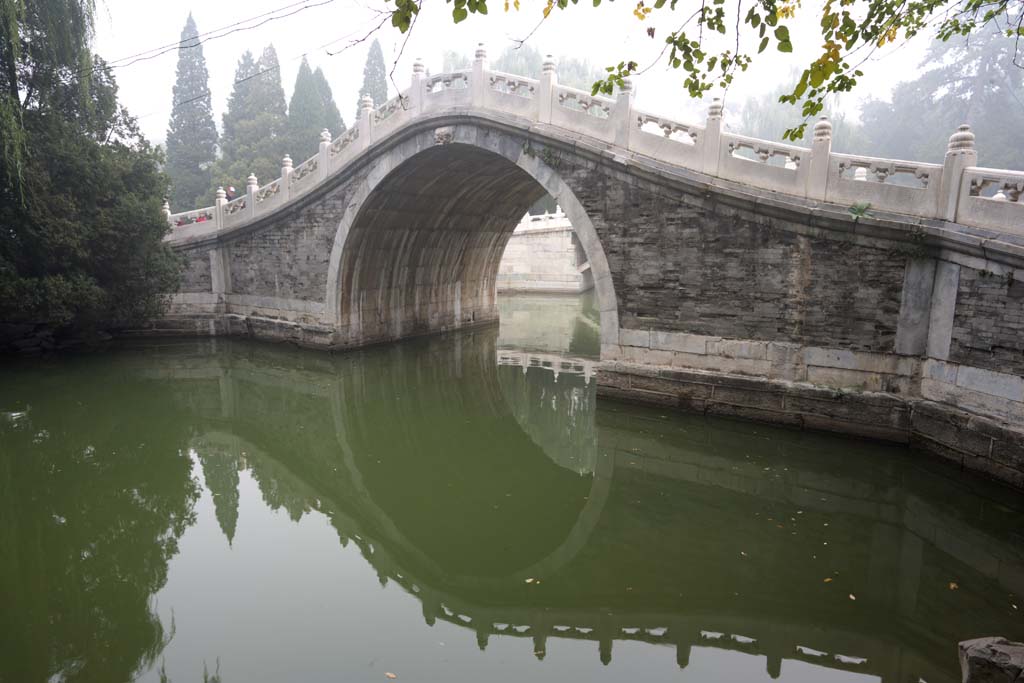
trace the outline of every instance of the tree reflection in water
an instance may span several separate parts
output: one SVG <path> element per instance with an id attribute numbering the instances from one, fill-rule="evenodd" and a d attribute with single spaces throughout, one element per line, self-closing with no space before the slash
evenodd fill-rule
<path id="1" fill-rule="evenodd" d="M 424 680 L 559 678 L 615 679 L 669 675 L 660 652 L 672 648 L 672 668 L 697 677 L 711 675 L 821 681 L 861 673 L 891 683 L 956 681 L 955 642 L 991 633 L 1021 637 L 1018 595 L 1024 590 L 1024 545 L 1020 497 L 893 448 L 824 436 L 596 403 L 585 354 L 571 354 L 572 334 L 522 354 L 518 366 L 496 364 L 515 350 L 492 330 L 333 356 L 234 342 L 187 342 L 76 362 L 74 369 L 27 367 L 0 390 L 3 410 L 17 397 L 29 413 L 0 427 L 3 543 L 4 634 L 0 681 L 127 680 L 152 668 L 170 633 L 154 616 L 153 597 L 180 566 L 181 578 L 166 599 L 192 592 L 208 557 L 177 542 L 195 516 L 198 492 L 190 467 L 206 481 L 214 524 L 236 553 L 261 551 L 277 584 L 253 589 L 238 575 L 238 595 L 212 593 L 210 608 L 248 613 L 254 600 L 282 627 L 277 640 L 247 647 L 241 621 L 235 634 L 179 620 L 179 636 L 166 651 L 176 662 L 209 659 L 193 642 L 236 647 L 256 664 L 234 660 L 224 668 L 248 680 L 276 680 L 259 662 L 282 662 L 298 681 L 330 669 L 341 679 L 377 676 L 378 636 Z M 343 546 L 354 545 L 387 591 L 371 598 L 346 575 L 318 583 L 299 569 L 336 553 L 305 529 L 328 524 Z M 350 605 L 357 638 L 333 638 L 317 669 L 283 643 L 317 642 L 314 631 L 331 622 L 312 612 L 293 614 L 306 591 Z M 287 513 L 293 532 L 251 521 L 256 491 L 264 506 Z M 460 640 L 437 655 L 437 641 L 455 627 L 488 656 L 483 670 Z M 523 641 L 544 666 L 529 669 L 495 642 Z M 393 596 L 396 591 L 418 602 L 414 614 Z M 528 360 L 569 354 L 564 364 Z M 653 649 L 640 660 L 630 654 L 637 646 Z M 589 656 L 579 657 L 576 641 L 589 643 Z M 752 675 L 739 662 L 760 660 Z"/>

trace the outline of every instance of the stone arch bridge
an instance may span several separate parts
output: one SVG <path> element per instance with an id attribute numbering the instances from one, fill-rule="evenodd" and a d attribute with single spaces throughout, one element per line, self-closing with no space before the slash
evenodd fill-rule
<path id="1" fill-rule="evenodd" d="M 831 125 L 820 120 L 808 148 L 763 141 L 725 131 L 717 100 L 700 126 L 640 112 L 628 85 L 612 100 L 558 85 L 554 62 L 547 60 L 540 81 L 490 70 L 481 45 L 469 70 L 430 76 L 417 61 L 409 90 L 378 107 L 364 97 L 356 126 L 334 140 L 325 130 L 318 154 L 295 167 L 286 156 L 280 177 L 261 187 L 251 175 L 244 196 L 195 211 L 171 215 L 168 242 L 186 258 L 185 276 L 169 313 L 148 332 L 245 335 L 335 350 L 493 322 L 497 317 L 495 280 L 504 246 L 528 206 L 548 192 L 572 221 L 589 262 L 601 314 L 601 393 L 705 412 L 910 442 L 1024 488 L 1024 277 L 1024 173 L 978 167 L 973 134 L 965 125 L 952 135 L 943 165 L 840 154 L 831 151 Z"/>

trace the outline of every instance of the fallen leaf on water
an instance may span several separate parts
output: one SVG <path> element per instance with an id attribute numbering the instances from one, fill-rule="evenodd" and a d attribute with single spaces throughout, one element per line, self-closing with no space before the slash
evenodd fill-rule
<path id="1" fill-rule="evenodd" d="M 824 583 L 829 583 L 833 581 L 834 580 L 830 577 L 828 577 L 823 580 Z"/>
<path id="2" fill-rule="evenodd" d="M 396 674 L 389 672 L 385 672 L 385 677 L 389 679 L 396 679 L 397 675 Z"/>
<path id="3" fill-rule="evenodd" d="M 849 599 L 855 601 L 856 599 L 855 595 L 853 594 L 849 594 Z"/>
<path id="4" fill-rule="evenodd" d="M 948 586 L 950 590 L 956 590 L 960 587 L 959 586 L 956 582 L 949 582 L 949 586 Z"/>
<path id="5" fill-rule="evenodd" d="M 525 583 L 530 584 L 534 582 L 536 580 L 533 578 L 527 578 L 525 581 Z"/>

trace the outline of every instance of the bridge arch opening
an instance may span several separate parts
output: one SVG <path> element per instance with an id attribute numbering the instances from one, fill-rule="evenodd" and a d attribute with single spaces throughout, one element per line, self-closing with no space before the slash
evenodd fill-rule
<path id="1" fill-rule="evenodd" d="M 617 304 L 608 264 L 597 233 L 582 204 L 562 178 L 521 140 L 466 125 L 466 130 L 439 129 L 394 147 L 376 158 L 351 198 L 337 230 L 330 262 L 325 323 L 335 328 L 339 345 L 363 345 L 494 322 L 498 319 L 496 284 L 501 259 L 512 233 L 532 205 L 548 194 L 556 201 L 575 230 L 590 269 L 600 316 L 602 344 L 616 344 L 618 335 Z"/>

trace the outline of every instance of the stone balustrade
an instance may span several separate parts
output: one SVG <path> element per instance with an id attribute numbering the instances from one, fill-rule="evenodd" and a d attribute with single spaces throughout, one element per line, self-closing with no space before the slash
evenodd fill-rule
<path id="1" fill-rule="evenodd" d="M 451 112 L 495 114 L 522 119 L 524 126 L 549 125 L 621 150 L 752 187 L 812 200 L 956 222 L 966 225 L 1024 234 L 1024 172 L 976 167 L 974 136 L 966 125 L 952 135 L 943 165 L 835 153 L 831 151 L 831 124 L 824 117 L 815 125 L 811 148 L 782 144 L 722 131 L 722 105 L 713 100 L 703 125 L 676 121 L 637 110 L 630 82 L 613 98 L 598 96 L 558 84 L 554 61 L 548 56 L 540 81 L 489 69 L 486 52 L 480 45 L 471 69 L 427 77 L 422 61 L 415 62 L 410 88 L 378 107 L 364 96 L 356 125 L 335 139 L 324 130 L 319 153 L 293 168 L 289 157 L 284 160 L 281 177 L 232 201 L 218 201 L 214 206 L 168 216 L 173 229 L 169 240 L 185 240 L 244 223 L 312 190 L 367 149 L 417 119 Z"/>

